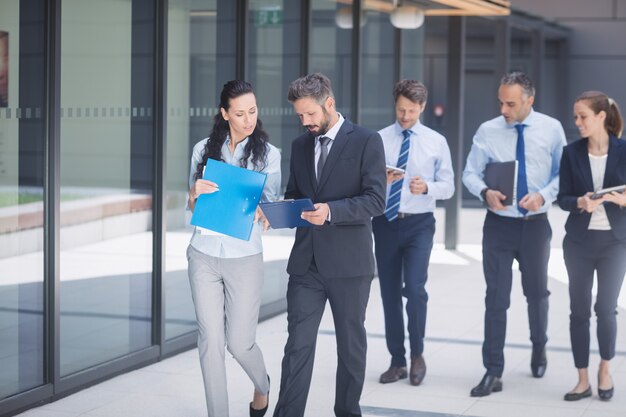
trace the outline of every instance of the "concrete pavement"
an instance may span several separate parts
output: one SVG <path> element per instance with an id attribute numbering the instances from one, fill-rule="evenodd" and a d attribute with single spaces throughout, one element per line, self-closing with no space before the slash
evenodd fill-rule
<path id="1" fill-rule="evenodd" d="M 418 387 L 409 386 L 408 380 L 382 385 L 377 377 L 389 366 L 389 356 L 385 346 L 384 326 L 378 281 L 374 279 L 367 313 L 368 353 L 366 380 L 361 402 L 364 416 L 407 417 L 439 417 L 452 416 L 511 417 L 522 416 L 545 417 L 623 417 L 626 413 L 626 320 L 618 316 L 617 355 L 612 362 L 615 396 L 611 402 L 601 402 L 597 396 L 597 383 L 592 380 L 594 396 L 571 404 L 562 400 L 563 394 L 576 384 L 576 374 L 570 349 L 569 335 L 567 279 L 562 261 L 561 245 L 566 214 L 554 207 L 549 216 L 554 232 L 549 286 L 551 290 L 547 373 L 543 379 L 532 378 L 529 367 L 531 352 L 525 302 L 519 281 L 519 272 L 515 271 L 511 306 L 508 317 L 505 372 L 503 376 L 504 391 L 481 398 L 471 398 L 468 393 L 484 374 L 481 358 L 485 285 L 482 272 L 480 244 L 484 209 L 463 209 L 461 215 L 458 251 L 446 251 L 443 247 L 443 210 L 437 210 L 438 227 L 428 280 L 429 306 L 424 357 L 428 368 L 424 383 Z M 22 413 L 20 417 L 206 417 L 198 354 L 194 349 L 152 365 L 117 377 L 50 404 Z M 332 417 L 336 360 L 334 332 L 330 309 L 326 310 L 319 332 L 314 373 L 306 417 Z M 264 354 L 267 367 L 274 382 L 270 395 L 270 416 L 277 397 L 283 348 L 287 337 L 286 316 L 282 314 L 259 324 L 257 340 Z M 253 389 L 251 382 L 232 358 L 227 358 L 231 417 L 246 417 Z M 595 377 L 599 360 L 595 338 L 595 322 L 592 322 L 592 349 L 590 374 Z M 620 314 L 626 307 L 623 294 L 620 300 Z"/>

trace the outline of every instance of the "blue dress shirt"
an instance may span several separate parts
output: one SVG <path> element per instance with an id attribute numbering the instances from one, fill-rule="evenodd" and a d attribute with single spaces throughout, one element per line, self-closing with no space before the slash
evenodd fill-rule
<path id="1" fill-rule="evenodd" d="M 210 256 L 224 258 L 236 258 L 254 255 L 262 252 L 262 242 L 261 235 L 263 226 L 259 223 L 255 223 L 249 241 L 239 239 L 213 232 L 206 233 L 195 227 L 190 244 L 197 250 Z M 280 194 L 281 180 L 280 153 L 275 146 L 268 144 L 267 162 L 266 166 L 261 172 L 267 174 L 267 177 L 260 202 L 277 201 Z M 222 147 L 222 157 L 226 163 L 240 167 L 240 160 L 244 153 L 245 146 L 249 138 L 245 139 L 238 144 L 232 155 L 229 146 L 231 138 L 227 137 Z M 190 189 L 195 182 L 194 177 L 197 165 L 202 159 L 202 153 L 208 138 L 205 138 L 194 146 L 191 159 L 189 182 Z M 249 158 L 247 168 L 253 170 L 254 166 Z"/>
<path id="2" fill-rule="evenodd" d="M 530 215 L 547 212 L 558 193 L 560 159 L 566 142 L 564 131 L 560 122 L 555 119 L 531 109 L 530 113 L 522 123 L 526 126 L 524 130 L 526 169 L 528 189 L 529 193 L 538 192 L 543 196 L 545 203 L 538 211 L 527 213 Z M 487 187 L 484 181 L 484 171 L 487 163 L 511 161 L 516 159 L 517 130 L 514 124 L 507 124 L 503 116 L 499 116 L 480 125 L 473 139 L 473 143 L 466 164 L 462 179 L 464 184 L 472 194 L 482 199 L 480 192 Z M 516 204 L 511 206 L 507 206 L 505 210 L 494 211 L 495 214 L 510 217 L 523 217 Z"/>
<path id="3" fill-rule="evenodd" d="M 440 134 L 418 122 L 410 128 L 411 134 L 408 160 L 401 193 L 399 212 L 416 214 L 421 213 L 434 212 L 436 200 L 449 199 L 454 193 L 454 176 L 450 153 L 446 139 Z M 397 121 L 395 123 L 379 131 L 382 138 L 385 151 L 386 164 L 396 166 L 403 138 L 403 129 Z M 410 192 L 409 186 L 411 178 L 418 176 L 426 182 L 428 189 L 426 194 L 415 195 Z M 391 184 L 387 185 L 387 199 L 390 191 Z"/>

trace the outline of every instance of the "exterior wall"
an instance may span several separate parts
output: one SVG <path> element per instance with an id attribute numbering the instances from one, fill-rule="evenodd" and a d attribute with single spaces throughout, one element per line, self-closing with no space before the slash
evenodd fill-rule
<path id="1" fill-rule="evenodd" d="M 626 43 L 622 40 L 626 39 L 626 0 L 569 0 L 565 2 L 561 0 L 514 0 L 513 7 L 555 21 L 571 29 L 569 63 L 570 70 L 568 96 L 562 100 L 565 107 L 571 108 L 573 101 L 583 90 L 599 90 L 605 92 L 619 103 L 623 110 L 626 106 L 626 90 L 623 79 L 626 72 Z M 569 140 L 577 138 L 577 132 L 570 118 L 564 127 Z"/>

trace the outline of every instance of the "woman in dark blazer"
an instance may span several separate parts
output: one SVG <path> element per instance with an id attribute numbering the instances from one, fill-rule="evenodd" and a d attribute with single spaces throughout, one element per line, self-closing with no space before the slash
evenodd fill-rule
<path id="1" fill-rule="evenodd" d="M 597 296 L 594 308 L 597 318 L 597 335 L 601 359 L 598 372 L 598 394 L 601 399 L 608 400 L 613 396 L 614 389 L 608 363 L 615 356 L 617 300 L 626 270 L 626 192 L 609 192 L 596 199 L 592 191 L 626 184 L 626 143 L 619 139 L 623 128 L 623 120 L 617 104 L 605 94 L 597 91 L 590 91 L 582 94 L 574 103 L 574 118 L 582 139 L 565 146 L 560 167 L 560 188 L 558 196 L 559 206 L 570 213 L 565 226 L 566 234 L 563 244 L 564 258 L 569 277 L 570 311 L 570 333 L 573 355 L 579 378 L 577 385 L 563 397 L 567 401 L 575 401 L 592 395 L 588 372 L 592 291 L 594 272 L 597 273 Z"/>

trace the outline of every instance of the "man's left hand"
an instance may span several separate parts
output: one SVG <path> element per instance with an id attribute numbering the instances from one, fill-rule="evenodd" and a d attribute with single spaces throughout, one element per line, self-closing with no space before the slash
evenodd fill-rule
<path id="1" fill-rule="evenodd" d="M 533 192 L 535 193 L 530 193 L 524 196 L 518 203 L 520 207 L 525 209 L 529 211 L 538 211 L 545 203 L 543 196 L 537 192 Z"/>
<path id="2" fill-rule="evenodd" d="M 323 225 L 328 218 L 329 212 L 329 207 L 327 203 L 317 203 L 314 205 L 315 209 L 314 211 L 305 211 L 301 213 L 301 218 L 315 225 Z"/>

